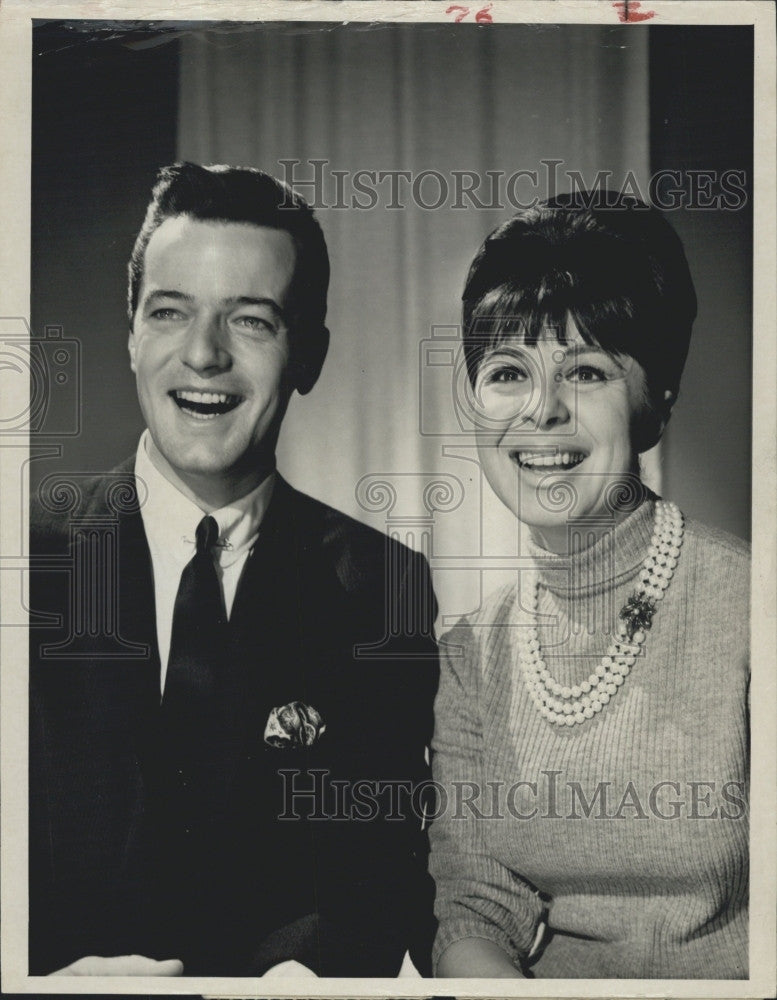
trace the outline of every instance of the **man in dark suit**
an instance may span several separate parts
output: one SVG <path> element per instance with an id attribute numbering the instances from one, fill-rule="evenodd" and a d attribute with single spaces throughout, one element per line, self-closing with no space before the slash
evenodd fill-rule
<path id="1" fill-rule="evenodd" d="M 406 950 L 426 972 L 430 899 L 421 816 L 437 667 L 432 628 L 436 610 L 426 562 L 416 553 L 290 487 L 275 471 L 275 444 L 290 395 L 313 388 L 328 350 L 325 318 L 329 268 L 324 236 L 309 207 L 286 186 L 256 170 L 176 164 L 161 171 L 129 265 L 129 351 L 146 425 L 136 456 L 109 475 L 46 480 L 31 516 L 30 825 L 30 972 L 174 974 L 199 975 L 261 975 L 290 959 L 323 976 L 396 976 Z"/>

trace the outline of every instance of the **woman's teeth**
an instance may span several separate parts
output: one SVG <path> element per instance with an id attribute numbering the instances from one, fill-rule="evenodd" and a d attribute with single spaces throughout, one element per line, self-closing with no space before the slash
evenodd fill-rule
<path id="1" fill-rule="evenodd" d="M 519 466 L 529 468 L 557 468 L 570 469 L 581 463 L 585 458 L 586 454 L 575 452 L 567 452 L 551 454 L 528 451 L 521 451 L 516 453 Z"/>

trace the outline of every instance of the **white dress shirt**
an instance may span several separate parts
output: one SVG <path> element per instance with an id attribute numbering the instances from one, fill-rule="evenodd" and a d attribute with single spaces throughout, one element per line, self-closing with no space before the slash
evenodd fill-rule
<path id="1" fill-rule="evenodd" d="M 152 462 L 147 449 L 149 434 L 147 429 L 141 437 L 135 461 L 135 471 L 140 498 L 146 498 L 140 509 L 152 560 L 155 600 L 157 639 L 161 664 L 160 687 L 163 692 L 169 655 L 174 605 L 183 569 L 192 558 L 196 548 L 195 537 L 197 525 L 206 513 L 168 481 Z M 218 558 L 214 560 L 228 617 L 231 613 L 238 584 L 247 558 L 258 536 L 259 527 L 271 498 L 275 477 L 274 472 L 249 494 L 226 506 L 210 513 L 219 526 Z"/>

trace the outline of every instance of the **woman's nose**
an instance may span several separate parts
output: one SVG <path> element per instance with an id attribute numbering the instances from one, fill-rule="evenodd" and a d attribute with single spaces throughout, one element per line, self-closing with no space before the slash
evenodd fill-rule
<path id="1" fill-rule="evenodd" d="M 195 319 L 187 328 L 181 351 L 181 358 L 184 364 L 198 372 L 217 371 L 227 370 L 231 365 L 231 357 L 225 336 L 218 317 L 203 316 Z"/>
<path id="2" fill-rule="evenodd" d="M 556 372 L 548 378 L 540 381 L 535 390 L 535 397 L 531 412 L 527 415 L 527 419 L 533 422 L 538 429 L 549 429 L 567 423 L 570 418 L 570 413 L 565 396 L 563 378 Z"/>

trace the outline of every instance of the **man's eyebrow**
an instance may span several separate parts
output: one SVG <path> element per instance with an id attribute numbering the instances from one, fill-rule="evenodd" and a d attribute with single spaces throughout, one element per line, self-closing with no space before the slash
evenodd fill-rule
<path id="1" fill-rule="evenodd" d="M 277 314 L 280 319 L 285 320 L 285 313 L 281 306 L 273 299 L 268 297 L 237 296 L 226 298 L 221 300 L 222 305 L 231 307 L 238 306 L 252 306 L 267 307 L 272 309 Z"/>
<path id="2" fill-rule="evenodd" d="M 186 302 L 193 302 L 193 296 L 177 290 L 153 289 L 145 298 L 145 303 L 153 302 L 163 298 Z"/>

